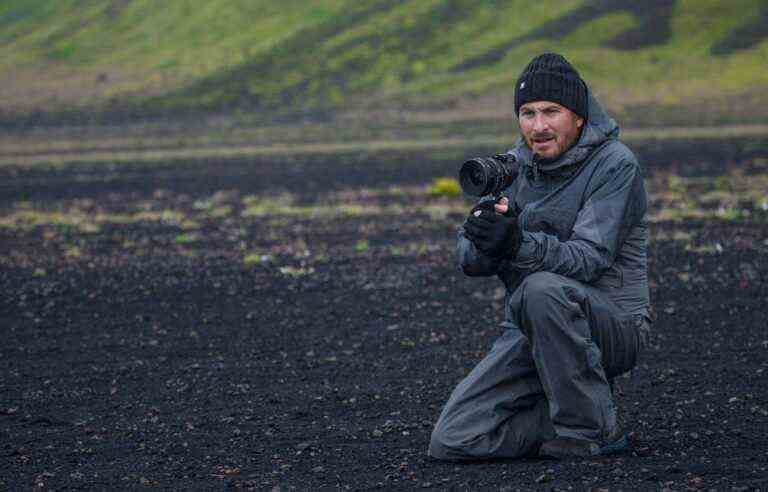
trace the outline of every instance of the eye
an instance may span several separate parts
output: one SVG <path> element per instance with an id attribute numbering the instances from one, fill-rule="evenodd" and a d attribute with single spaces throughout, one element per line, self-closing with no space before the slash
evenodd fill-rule
<path id="1" fill-rule="evenodd" d="M 520 111 L 521 116 L 528 118 L 528 117 L 532 117 L 534 115 L 534 111 L 525 109 Z"/>

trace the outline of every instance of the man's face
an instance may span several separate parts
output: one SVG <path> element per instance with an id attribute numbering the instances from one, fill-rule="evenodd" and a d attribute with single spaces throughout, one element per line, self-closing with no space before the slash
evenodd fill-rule
<path id="1" fill-rule="evenodd" d="M 558 157 L 572 146 L 579 136 L 584 120 L 565 107 L 557 103 L 548 101 L 536 101 L 522 105 L 518 116 L 520 129 L 528 145 L 533 152 L 546 159 L 553 159 Z"/>

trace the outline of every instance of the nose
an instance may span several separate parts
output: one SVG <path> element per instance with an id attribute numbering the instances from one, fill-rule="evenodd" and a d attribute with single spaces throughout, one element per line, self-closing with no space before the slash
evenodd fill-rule
<path id="1" fill-rule="evenodd" d="M 533 131 L 536 133 L 543 133 L 549 130 L 548 123 L 547 119 L 541 113 L 537 113 L 534 118 L 533 125 Z"/>

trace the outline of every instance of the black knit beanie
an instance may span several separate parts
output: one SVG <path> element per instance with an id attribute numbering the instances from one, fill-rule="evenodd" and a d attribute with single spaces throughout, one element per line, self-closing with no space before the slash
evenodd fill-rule
<path id="1" fill-rule="evenodd" d="M 520 107 L 526 103 L 538 101 L 550 101 L 555 102 L 569 109 L 579 116 L 586 119 L 588 115 L 587 88 L 585 83 L 575 69 L 563 56 L 553 53 L 544 53 L 534 58 L 523 71 L 515 86 L 515 113 L 519 115 Z"/>

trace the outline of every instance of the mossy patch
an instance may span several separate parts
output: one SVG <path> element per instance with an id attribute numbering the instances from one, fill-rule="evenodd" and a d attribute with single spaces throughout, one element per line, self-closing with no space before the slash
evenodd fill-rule
<path id="1" fill-rule="evenodd" d="M 458 197 L 461 193 L 461 189 L 459 183 L 455 178 L 443 177 L 439 178 L 436 178 L 432 183 L 429 189 L 429 194 L 433 196 L 452 197 Z"/>

